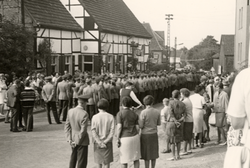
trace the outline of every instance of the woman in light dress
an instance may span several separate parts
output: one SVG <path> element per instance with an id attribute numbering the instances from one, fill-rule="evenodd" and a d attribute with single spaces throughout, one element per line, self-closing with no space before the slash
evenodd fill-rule
<path id="1" fill-rule="evenodd" d="M 4 115 L 4 100 L 7 88 L 7 86 L 5 82 L 4 75 L 5 74 L 0 74 L 0 115 L 4 116 L 2 115 Z"/>
<path id="2" fill-rule="evenodd" d="M 203 131 L 207 129 L 205 123 L 203 119 L 205 110 L 204 112 L 205 103 L 206 105 L 205 99 L 203 96 L 205 90 L 204 87 L 197 85 L 194 91 L 195 93 L 188 98 L 191 100 L 193 108 L 192 110 L 193 112 L 193 132 L 195 137 L 198 136 L 199 141 L 199 145 L 197 143 L 197 147 L 200 146 L 202 148 L 204 145 L 202 141 L 203 133 Z"/>

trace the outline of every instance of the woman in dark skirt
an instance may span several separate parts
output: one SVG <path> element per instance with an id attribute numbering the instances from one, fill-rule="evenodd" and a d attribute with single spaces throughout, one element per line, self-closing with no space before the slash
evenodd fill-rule
<path id="1" fill-rule="evenodd" d="M 180 155 L 186 155 L 192 153 L 191 148 L 191 144 L 193 136 L 193 121 L 192 108 L 192 103 L 189 98 L 190 94 L 190 91 L 188 89 L 184 88 L 183 87 L 180 91 L 181 93 L 181 97 L 182 101 L 185 105 L 186 110 L 186 114 L 187 114 L 184 120 L 183 135 L 184 145 L 184 149 L 183 153 L 180 153 Z"/>
<path id="2" fill-rule="evenodd" d="M 146 109 L 141 112 L 139 119 L 139 126 L 141 129 L 141 158 L 146 161 L 145 162 L 145 168 L 149 168 L 150 162 L 151 160 L 151 167 L 154 168 L 156 164 L 156 160 L 159 156 L 158 136 L 157 131 L 157 126 L 161 124 L 160 121 L 160 112 L 156 109 L 152 107 L 152 106 L 154 102 L 154 99 L 150 94 L 143 99 L 143 101 L 146 107 Z"/>

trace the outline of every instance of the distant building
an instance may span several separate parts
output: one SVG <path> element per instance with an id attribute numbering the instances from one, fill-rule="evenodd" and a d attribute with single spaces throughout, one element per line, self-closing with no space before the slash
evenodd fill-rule
<path id="1" fill-rule="evenodd" d="M 220 62 L 219 63 L 220 54 L 218 53 L 212 56 L 213 60 L 213 68 L 215 73 L 218 74 L 219 70 L 218 72 L 219 68 Z"/>
<path id="2" fill-rule="evenodd" d="M 184 54 L 182 50 L 177 50 L 176 55 L 175 53 L 175 49 L 172 49 L 170 53 L 169 62 L 170 60 L 170 65 L 172 65 L 173 66 L 175 62 L 176 68 L 180 68 L 181 64 L 181 58 L 183 55 Z"/>
<path id="3" fill-rule="evenodd" d="M 149 33 L 152 37 L 150 44 L 149 51 L 150 49 L 150 57 L 153 63 L 158 64 L 166 63 L 167 61 L 167 57 L 165 47 L 165 35 L 164 31 L 154 31 L 151 27 L 149 23 L 143 23 L 143 25 L 145 28 Z"/>
<path id="4" fill-rule="evenodd" d="M 66 70 L 71 73 L 77 70 L 101 73 L 99 72 L 106 71 L 113 72 L 122 71 L 124 74 L 129 68 L 130 63 L 134 57 L 138 59 L 137 69 L 141 70 L 145 70 L 147 60 L 149 56 L 149 47 L 151 36 L 122 0 L 107 0 L 103 1 L 85 0 L 17 0 L 0 1 L 0 22 L 4 19 L 10 19 L 15 18 L 16 22 L 24 25 L 34 30 L 37 34 L 34 43 L 35 54 L 38 52 L 37 47 L 45 38 L 49 39 L 52 45 L 52 49 L 53 53 L 51 58 L 48 62 L 47 70 L 48 74 L 55 72 L 62 72 Z M 42 67 L 41 63 L 37 62 L 37 68 Z"/>
<path id="5" fill-rule="evenodd" d="M 249 51 L 249 38 L 250 18 L 250 5 L 249 7 L 250 1 L 248 0 L 236 0 L 236 7 L 235 34 L 235 40 L 234 49 L 235 47 L 234 56 L 235 54 L 234 61 L 234 67 L 239 70 L 249 66 L 250 65 L 250 61 L 249 56 L 250 58 Z"/>
<path id="6" fill-rule="evenodd" d="M 234 35 L 222 35 L 221 37 L 220 46 L 219 61 L 219 65 L 217 66 L 221 67 L 221 71 L 222 73 L 226 72 L 230 72 L 234 71 Z M 219 67 L 214 67 L 215 69 Z"/>

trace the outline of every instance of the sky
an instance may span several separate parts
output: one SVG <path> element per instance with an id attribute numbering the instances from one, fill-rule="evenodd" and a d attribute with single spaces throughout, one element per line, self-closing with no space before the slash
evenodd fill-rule
<path id="1" fill-rule="evenodd" d="M 145 22 L 150 24 L 153 30 L 158 31 L 165 31 L 165 45 L 167 42 L 167 25 L 166 14 L 173 14 L 173 20 L 170 21 L 170 43 L 171 47 L 174 47 L 174 40 L 177 36 L 177 48 L 181 48 L 184 46 L 189 49 L 196 45 L 209 35 L 213 36 L 220 44 L 220 38 L 222 34 L 235 34 L 235 10 L 236 0 L 123 0 L 141 23 Z"/>

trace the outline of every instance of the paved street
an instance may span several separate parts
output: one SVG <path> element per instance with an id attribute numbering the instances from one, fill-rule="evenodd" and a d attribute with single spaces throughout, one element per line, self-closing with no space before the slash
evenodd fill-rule
<path id="1" fill-rule="evenodd" d="M 55 124 L 55 121 L 51 126 L 47 122 L 46 113 L 34 114 L 34 128 L 33 132 L 29 132 L 13 133 L 9 131 L 9 125 L 2 122 L 0 124 L 0 168 L 21 168 L 23 167 L 28 168 L 67 168 L 71 151 L 70 147 L 66 141 L 64 130 L 64 124 L 60 125 Z M 212 128 L 211 141 L 210 143 L 206 143 L 204 148 L 193 150 L 193 154 L 187 156 L 183 156 L 181 160 L 177 161 L 166 161 L 167 158 L 171 157 L 171 154 L 164 154 L 160 153 L 160 158 L 157 160 L 156 167 L 183 168 L 219 168 L 223 167 L 223 161 L 226 149 L 226 146 L 214 146 L 215 138 L 215 128 Z M 95 168 L 96 166 L 93 160 L 93 146 L 92 143 L 89 147 L 88 168 Z M 114 161 L 111 165 L 111 167 L 119 167 L 119 154 L 118 149 L 114 143 Z M 165 143 L 162 129 L 159 126 L 159 136 L 160 152 L 163 148 Z M 162 108 L 161 104 L 155 105 L 158 109 Z M 141 168 L 145 167 L 143 161 L 141 161 Z"/>

